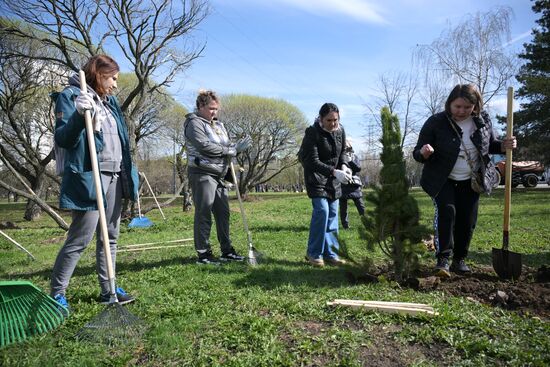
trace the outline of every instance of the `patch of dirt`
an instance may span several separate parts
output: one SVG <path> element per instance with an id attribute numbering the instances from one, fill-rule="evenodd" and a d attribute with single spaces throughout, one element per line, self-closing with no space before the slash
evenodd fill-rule
<path id="1" fill-rule="evenodd" d="M 441 366 L 451 366 L 456 364 L 457 358 L 452 355 L 453 351 L 448 345 L 440 343 L 433 343 L 429 345 L 408 343 L 404 344 L 398 341 L 394 336 L 402 328 L 397 325 L 387 326 L 377 325 L 369 331 L 370 343 L 362 345 L 359 352 L 361 361 L 366 365 L 379 366 L 409 366 L 416 363 L 423 362 L 429 362 Z"/>
<path id="2" fill-rule="evenodd" d="M 60 236 L 47 239 L 44 240 L 40 243 L 47 244 L 51 244 L 55 243 L 64 242 L 66 238 L 66 236 L 64 235 L 62 236 Z"/>
<path id="3" fill-rule="evenodd" d="M 403 285 L 404 286 L 427 292 L 435 290 L 442 291 L 453 296 L 462 297 L 485 304 L 545 319 L 550 319 L 550 266 L 544 265 L 537 269 L 524 266 L 520 278 L 514 281 L 501 280 L 496 274 L 491 266 L 471 266 L 472 270 L 470 274 L 459 275 L 452 273 L 451 279 L 440 279 L 433 276 L 433 268 L 421 268 L 417 277 L 408 279 Z M 358 275 L 350 272 L 346 272 L 348 279 L 351 283 L 374 283 L 379 281 L 379 277 L 384 277 L 388 279 L 394 279 L 394 274 L 386 267 L 375 268 L 372 273 L 362 273 Z"/>
<path id="4" fill-rule="evenodd" d="M 364 330 L 366 337 L 364 343 L 362 343 L 357 351 L 357 357 L 362 365 L 386 367 L 408 366 L 421 362 L 434 364 L 440 366 L 452 366 L 462 357 L 452 354 L 456 353 L 448 345 L 440 343 L 433 343 L 429 345 L 408 343 L 400 341 L 397 335 L 403 328 L 399 325 L 374 325 L 367 328 L 355 322 L 349 321 L 345 326 L 352 330 Z M 298 335 L 304 334 L 314 340 L 323 339 L 330 343 L 329 335 L 332 334 L 333 325 L 327 322 L 311 321 L 295 322 L 294 328 L 299 331 Z M 333 354 L 320 354 L 313 357 L 311 362 L 305 366 L 317 366 L 332 365 L 336 362 L 338 357 Z M 280 335 L 281 340 L 292 348 L 296 348 L 300 354 L 299 341 L 295 339 L 298 336 L 288 333 Z"/>
<path id="5" fill-rule="evenodd" d="M 21 229 L 16 224 L 10 221 L 3 221 L 1 222 L 0 223 L 0 230 L 7 229 Z"/>
<path id="6" fill-rule="evenodd" d="M 529 313 L 546 319 L 550 319 L 550 268 L 546 266 L 536 269 L 532 269 L 524 267 L 520 279 L 513 281 L 501 281 L 490 266 L 477 266 L 472 268 L 473 273 L 465 275 L 453 275 L 450 279 L 441 281 L 436 288 L 454 296 L 463 297 L 509 310 L 513 310 L 523 314 Z"/>

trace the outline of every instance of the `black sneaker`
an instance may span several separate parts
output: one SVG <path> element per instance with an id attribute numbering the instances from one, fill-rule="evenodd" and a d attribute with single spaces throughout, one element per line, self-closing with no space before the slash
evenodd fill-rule
<path id="1" fill-rule="evenodd" d="M 450 278 L 451 274 L 450 273 L 449 261 L 447 257 L 441 257 L 437 259 L 437 263 L 435 269 L 435 274 L 437 277 L 444 278 Z"/>
<path id="2" fill-rule="evenodd" d="M 452 263 L 450 267 L 450 271 L 457 273 L 467 273 L 471 272 L 471 270 L 466 263 L 464 259 L 453 259 Z"/>
<path id="3" fill-rule="evenodd" d="M 135 297 L 131 296 L 120 287 L 116 287 L 116 293 L 117 299 L 119 304 L 122 305 L 135 301 Z M 100 303 L 105 304 L 109 304 L 110 302 L 110 295 L 108 294 L 106 295 L 102 295 L 100 301 Z"/>
<path id="4" fill-rule="evenodd" d="M 217 258 L 214 257 L 211 250 L 209 250 L 203 253 L 198 253 L 198 259 L 195 264 L 204 265 L 220 265 L 220 263 Z"/>
<path id="5" fill-rule="evenodd" d="M 238 262 L 244 261 L 245 257 L 242 256 L 236 253 L 235 249 L 232 246 L 230 250 L 230 251 L 226 253 L 222 254 L 222 255 L 220 258 L 221 261 L 240 261 Z"/>

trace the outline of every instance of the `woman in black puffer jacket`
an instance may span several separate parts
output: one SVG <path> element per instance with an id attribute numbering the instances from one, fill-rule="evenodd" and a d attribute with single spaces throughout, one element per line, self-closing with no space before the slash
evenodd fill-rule
<path id="1" fill-rule="evenodd" d="M 319 116 L 313 125 L 307 128 L 300 150 L 299 156 L 304 169 L 304 174 L 307 192 L 312 201 L 313 209 L 306 258 L 313 266 L 324 266 L 325 261 L 333 265 L 340 265 L 345 262 L 336 255 L 339 245 L 337 240 L 338 228 L 338 200 L 341 195 L 341 183 L 351 180 L 351 169 L 345 165 L 346 161 L 344 151 L 346 137 L 345 132 L 339 122 L 339 111 L 337 105 L 330 103 L 324 103 L 319 112 Z"/>
<path id="2" fill-rule="evenodd" d="M 483 180 L 483 191 L 489 193 L 498 180 L 489 154 L 497 154 L 516 147 L 515 137 L 501 141 L 495 139 L 491 122 L 487 113 L 482 110 L 482 97 L 474 85 L 457 85 L 451 92 L 445 104 L 445 111 L 431 116 L 422 127 L 413 155 L 414 159 L 424 164 L 420 183 L 425 192 L 432 197 L 435 207 L 434 227 L 435 231 L 434 243 L 437 253 L 436 275 L 443 277 L 450 277 L 450 271 L 462 273 L 471 271 L 464 261 L 467 255 L 470 243 L 477 220 L 479 193 L 474 191 L 471 186 L 472 171 L 479 172 Z M 449 259 L 452 255 L 453 261 L 449 267 Z"/>

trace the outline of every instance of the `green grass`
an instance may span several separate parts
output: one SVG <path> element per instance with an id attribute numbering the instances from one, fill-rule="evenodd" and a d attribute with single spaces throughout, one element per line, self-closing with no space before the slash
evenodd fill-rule
<path id="1" fill-rule="evenodd" d="M 384 358 L 401 365 L 430 366 L 444 365 L 461 366 L 527 365 L 545 366 L 550 364 L 550 327 L 547 320 L 525 316 L 435 292 L 424 293 L 402 288 L 392 282 L 357 285 L 350 284 L 342 271 L 332 267 L 314 269 L 303 262 L 311 212 L 310 200 L 303 194 L 270 193 L 255 196 L 245 206 L 255 246 L 266 255 L 257 267 L 240 264 L 230 264 L 219 267 L 203 267 L 194 264 L 195 254 L 192 247 L 182 247 L 144 252 L 120 253 L 117 259 L 117 277 L 120 284 L 139 299 L 126 308 L 142 319 L 148 327 L 143 338 L 115 348 L 75 341 L 74 334 L 88 321 L 100 313 L 105 307 L 96 303 L 98 288 L 95 270 L 95 244 L 90 245 L 82 257 L 70 284 L 67 295 L 73 312 L 68 320 L 55 331 L 0 350 L 0 366 L 95 366 L 99 365 L 190 366 L 315 366 L 358 366 L 374 364 Z M 14 221 L 22 229 L 5 231 L 36 256 L 37 261 L 29 261 L 24 253 L 0 239 L 0 279 L 26 279 L 48 292 L 51 268 L 65 235 L 48 216 L 36 222 L 22 221 L 24 204 L 0 203 L 0 219 Z M 537 267 L 550 261 L 548 242 L 550 235 L 550 189 L 524 190 L 513 192 L 510 239 L 511 249 L 522 252 L 525 266 Z M 148 229 L 122 229 L 119 244 L 124 245 L 192 237 L 193 213 L 182 213 L 179 205 L 165 209 L 167 219 L 164 223 L 158 211 L 147 213 L 156 226 Z M 492 196 L 482 198 L 478 225 L 471 248 L 471 263 L 491 265 L 490 248 L 500 246 L 502 239 L 502 189 Z M 436 317 L 408 317 L 327 307 L 325 303 L 335 298 L 407 301 L 431 304 L 440 314 Z M 236 201 L 232 200 L 231 232 L 235 248 L 246 254 L 246 239 Z M 366 251 L 355 230 L 340 232 L 354 257 L 364 256 Z M 431 225 L 433 211 L 430 199 L 419 190 L 414 190 L 422 211 L 422 221 Z M 358 228 L 360 220 L 352 206 L 350 213 L 352 228 Z M 220 254 L 214 231 L 212 237 L 214 252 Z M 432 265 L 432 255 L 426 254 L 421 262 Z M 378 263 L 386 261 L 381 254 L 373 254 Z"/>

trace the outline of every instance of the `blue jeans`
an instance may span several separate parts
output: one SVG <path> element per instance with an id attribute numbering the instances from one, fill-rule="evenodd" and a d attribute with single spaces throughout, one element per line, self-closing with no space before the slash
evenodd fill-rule
<path id="1" fill-rule="evenodd" d="M 339 246 L 337 238 L 338 232 L 338 200 L 330 200 L 326 198 L 313 198 L 312 203 L 313 209 L 308 242 L 307 255 L 311 258 L 329 258 L 334 259 L 338 258 L 337 253 Z"/>

